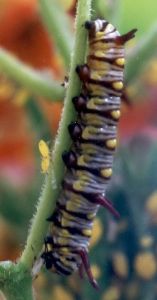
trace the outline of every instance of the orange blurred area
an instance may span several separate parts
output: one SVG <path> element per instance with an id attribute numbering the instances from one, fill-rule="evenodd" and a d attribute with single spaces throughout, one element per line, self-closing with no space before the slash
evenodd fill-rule
<path id="1" fill-rule="evenodd" d="M 0 29 L 0 46 L 1 46 L 12 52 L 25 62 L 37 68 L 46 68 L 53 69 L 53 72 L 59 75 L 59 70 L 60 64 L 59 59 L 54 49 L 53 44 L 49 36 L 42 23 L 40 18 L 39 11 L 36 0 L 7 0 L 0 3 Z"/>
<path id="2" fill-rule="evenodd" d="M 42 109 L 45 115 L 46 115 L 52 131 L 52 133 L 56 134 L 57 131 L 60 118 L 63 105 L 61 102 L 55 102 L 51 103 L 49 102 L 45 102 L 44 99 L 42 99 L 41 104 Z"/>
<path id="3" fill-rule="evenodd" d="M 22 61 L 36 68 L 53 73 L 56 78 L 63 78 L 63 71 L 60 58 L 54 48 L 53 43 L 44 27 L 40 18 L 38 4 L 36 0 L 6 0 L 0 2 L 0 46 L 10 51 Z M 20 184 L 24 183 L 30 176 L 33 176 L 34 168 L 34 157 L 32 141 L 32 137 L 29 131 L 28 119 L 24 107 L 17 106 L 14 100 L 15 97 L 16 101 L 18 96 L 13 94 L 18 93 L 18 87 L 9 87 L 9 80 L 4 81 L 3 76 L 0 80 L 0 165 L 1 169 L 0 174 L 7 178 L 8 177 L 13 183 L 17 183 L 18 179 Z M 50 122 L 51 127 L 54 133 L 57 131 L 58 123 L 60 117 L 61 105 L 56 103 L 51 104 L 46 101 L 43 101 L 43 113 L 46 114 Z"/>
<path id="4" fill-rule="evenodd" d="M 1 27 L 0 34 L 0 44 L 5 44 L 13 42 L 18 37 L 29 27 L 36 18 L 37 20 L 37 0 L 2 0 L 0 3 L 0 29 Z"/>
<path id="5" fill-rule="evenodd" d="M 19 180 L 22 185 L 29 177 L 32 173 L 33 176 L 34 170 L 34 159 L 33 152 L 32 135 L 28 126 L 26 117 L 25 112 L 23 107 L 18 107 L 9 101 L 6 100 L 0 103 L 0 165 L 1 173 L 5 177 L 11 178 L 13 183 L 17 183 Z"/>
<path id="6" fill-rule="evenodd" d="M 157 102 L 154 96 L 151 100 L 151 98 L 144 99 L 137 99 L 137 104 L 131 105 L 133 106 L 123 107 L 122 111 L 122 115 L 120 120 L 119 129 L 119 133 L 121 140 L 125 139 L 123 140 L 131 139 L 132 137 L 141 133 L 144 133 L 154 139 L 157 139 L 156 115 L 157 106 Z"/>

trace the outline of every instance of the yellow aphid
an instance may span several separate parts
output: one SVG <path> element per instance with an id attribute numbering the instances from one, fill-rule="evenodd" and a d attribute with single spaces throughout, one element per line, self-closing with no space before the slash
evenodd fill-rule
<path id="1" fill-rule="evenodd" d="M 44 140 L 40 140 L 39 144 L 38 145 L 40 153 L 42 157 L 41 164 L 41 169 L 43 173 L 46 173 L 48 170 L 50 162 L 49 148 L 45 141 Z"/>
<path id="2" fill-rule="evenodd" d="M 40 140 L 39 143 L 39 150 L 41 154 L 43 157 L 47 157 L 49 154 L 49 147 L 48 146 L 44 140 Z"/>
<path id="3" fill-rule="evenodd" d="M 42 173 L 46 173 L 48 171 L 49 165 L 49 158 L 42 158 L 41 165 L 41 167 Z"/>

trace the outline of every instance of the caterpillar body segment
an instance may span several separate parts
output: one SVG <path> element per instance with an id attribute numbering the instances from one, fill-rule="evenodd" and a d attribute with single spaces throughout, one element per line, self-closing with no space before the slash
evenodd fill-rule
<path id="1" fill-rule="evenodd" d="M 123 89 L 123 74 L 125 61 L 124 56 L 124 45 L 129 39 L 133 38 L 136 30 L 133 30 L 128 33 L 121 36 L 114 26 L 106 21 L 100 19 L 93 21 L 86 21 L 85 26 L 89 34 L 89 50 L 86 64 L 82 66 L 77 66 L 76 70 L 83 84 L 82 90 L 80 95 L 73 98 L 72 101 L 78 114 L 76 122 L 70 124 L 68 128 L 72 141 L 71 151 L 63 153 L 62 157 L 66 167 L 66 171 L 63 183 L 63 189 L 57 202 L 55 211 L 47 220 L 51 222 L 50 231 L 50 235 L 45 240 L 45 249 L 42 255 L 46 268 L 56 273 L 63 275 L 69 275 L 78 269 L 82 275 L 82 269 L 84 269 L 91 284 L 97 289 L 98 286 L 91 272 L 88 256 L 89 243 L 92 232 L 93 222 L 98 210 L 100 206 L 107 208 L 114 216 L 119 217 L 118 213 L 105 195 L 108 184 L 112 175 L 113 156 L 117 145 L 117 126 L 120 116 L 121 97 Z"/>

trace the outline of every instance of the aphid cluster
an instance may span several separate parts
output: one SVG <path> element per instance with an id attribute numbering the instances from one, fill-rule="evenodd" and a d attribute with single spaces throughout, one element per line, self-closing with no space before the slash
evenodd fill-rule
<path id="1" fill-rule="evenodd" d="M 99 20 L 93 21 L 86 21 L 85 26 L 89 34 L 89 51 L 86 64 L 82 66 L 78 66 L 76 70 L 83 84 L 81 95 L 72 99 L 78 115 L 77 121 L 69 125 L 69 132 L 73 142 L 70 151 L 62 154 L 67 169 L 63 183 L 63 190 L 57 202 L 56 209 L 54 213 L 47 219 L 52 222 L 50 235 L 45 240 L 45 250 L 42 256 L 47 269 L 51 269 L 54 272 L 65 275 L 69 275 L 78 269 L 81 271 L 84 268 L 92 285 L 97 288 L 97 283 L 93 277 L 88 258 L 88 250 L 89 242 L 92 232 L 93 221 L 100 205 L 103 206 L 116 216 L 119 214 L 114 208 L 111 202 L 105 198 L 106 189 L 112 174 L 113 155 L 115 151 L 116 145 L 117 125 L 120 115 L 121 98 L 123 87 L 124 51 L 124 43 L 134 37 L 135 29 L 126 34 L 121 36 L 114 26 L 104 20 Z"/>

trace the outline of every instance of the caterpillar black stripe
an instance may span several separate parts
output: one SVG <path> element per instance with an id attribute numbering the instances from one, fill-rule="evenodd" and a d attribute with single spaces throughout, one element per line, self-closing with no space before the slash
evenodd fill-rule
<path id="1" fill-rule="evenodd" d="M 52 216 L 47 219 L 52 222 L 50 235 L 45 240 L 45 250 L 42 255 L 46 268 L 63 275 L 69 275 L 78 269 L 84 268 L 92 285 L 97 289 L 97 283 L 93 277 L 88 258 L 88 247 L 92 231 L 93 221 L 100 205 L 105 207 L 117 217 L 118 213 L 114 208 L 111 202 L 105 198 L 105 194 L 108 183 L 112 174 L 113 155 L 115 151 L 116 145 L 117 124 L 120 116 L 121 97 L 123 88 L 124 50 L 124 44 L 129 40 L 133 38 L 136 31 L 135 29 L 121 36 L 114 26 L 104 20 L 99 20 L 93 21 L 86 21 L 85 26 L 89 34 L 89 52 L 86 65 L 78 66 L 76 70 L 83 84 L 81 95 L 73 99 L 74 105 L 78 113 L 78 117 L 76 122 L 69 125 L 69 132 L 73 141 L 70 151 L 63 154 L 63 159 L 67 168 L 63 185 L 63 190 L 60 197 L 57 202 L 56 209 Z"/>

